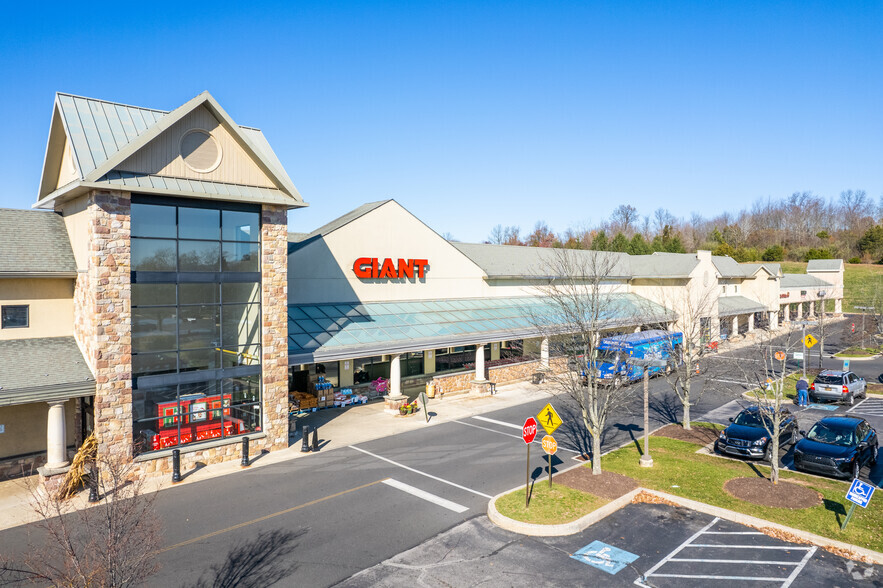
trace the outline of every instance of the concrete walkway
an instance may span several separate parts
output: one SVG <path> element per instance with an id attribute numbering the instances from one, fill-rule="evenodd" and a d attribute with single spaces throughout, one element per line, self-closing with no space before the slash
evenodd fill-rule
<path id="1" fill-rule="evenodd" d="M 341 408 L 326 409 L 293 418 L 291 422 L 291 446 L 287 449 L 251 457 L 254 461 L 250 468 L 257 468 L 293 459 L 308 458 L 312 453 L 300 453 L 300 431 L 303 424 L 319 428 L 320 451 L 325 451 L 424 428 L 549 397 L 554 394 L 553 384 L 534 385 L 529 382 L 520 382 L 499 387 L 495 396 L 477 397 L 461 395 L 429 400 L 429 424 L 422 412 L 405 417 L 391 415 L 384 412 L 384 403 L 375 401 L 371 404 Z M 32 495 L 30 487 L 38 482 L 36 475 L 22 479 L 0 482 L 0 530 L 32 522 L 38 519 L 29 504 Z M 182 472 L 183 481 L 174 486 L 190 484 L 243 471 L 238 460 L 204 466 L 194 470 Z M 145 480 L 144 492 L 160 491 L 171 486 L 170 476 Z M 70 500 L 71 510 L 87 507 L 88 492 L 82 492 Z"/>

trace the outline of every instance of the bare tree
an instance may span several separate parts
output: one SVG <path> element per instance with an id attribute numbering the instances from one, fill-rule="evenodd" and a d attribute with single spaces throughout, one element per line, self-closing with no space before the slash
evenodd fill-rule
<path id="1" fill-rule="evenodd" d="M 628 236 L 634 232 L 639 216 L 637 209 L 630 205 L 619 205 L 611 215 L 611 225 L 614 230 L 611 232 L 622 232 Z"/>
<path id="2" fill-rule="evenodd" d="M 0 559 L 0 581 L 5 573 L 9 579 L 26 580 L 57 587 L 122 587 L 140 585 L 158 570 L 156 553 L 160 545 L 160 524 L 154 509 L 155 494 L 142 494 L 142 479 L 135 474 L 132 462 L 121 458 L 98 458 L 97 463 L 101 475 L 93 478 L 100 501 L 94 506 L 77 504 L 77 500 L 65 498 L 63 493 L 51 493 L 35 485 L 31 486 L 31 505 L 38 518 L 36 525 L 42 540 L 27 546 L 25 553 L 16 561 Z"/>
<path id="3" fill-rule="evenodd" d="M 503 226 L 499 224 L 493 228 L 489 237 L 488 242 L 492 244 L 519 245 L 521 244 L 519 227 L 515 226 Z"/>
<path id="4" fill-rule="evenodd" d="M 623 257 L 614 252 L 563 250 L 555 250 L 543 273 L 552 277 L 548 283 L 538 288 L 545 302 L 539 309 L 529 310 L 532 321 L 541 335 L 550 341 L 550 352 L 569 363 L 567 368 L 551 376 L 551 380 L 578 405 L 582 423 L 591 439 L 592 474 L 601 474 L 601 440 L 609 417 L 616 408 L 625 404 L 631 395 L 630 389 L 617 385 L 606 385 L 599 379 L 597 370 L 593 368 L 602 331 L 649 322 L 658 322 L 672 318 L 661 306 L 655 306 L 655 317 L 640 316 L 640 312 L 648 310 L 635 304 L 633 296 L 614 292 L 610 285 L 612 276 L 618 275 Z"/>
<path id="5" fill-rule="evenodd" d="M 674 343 L 674 339 L 670 339 L 668 353 L 671 360 L 666 368 L 666 380 L 679 399 L 682 409 L 682 427 L 687 430 L 691 430 L 691 407 L 699 402 L 706 387 L 697 387 L 694 382 L 700 374 L 700 360 L 704 354 L 705 344 L 703 337 L 716 313 L 717 303 L 716 287 L 692 284 L 672 288 L 658 287 L 652 289 L 657 291 L 650 298 L 657 300 L 665 307 L 676 315 L 675 330 L 682 333 L 684 342 L 680 345 Z M 703 361 L 704 375 L 706 381 L 714 365 L 707 361 Z"/>
<path id="6" fill-rule="evenodd" d="M 788 354 L 799 347 L 801 350 L 803 344 L 800 337 L 800 331 L 791 330 L 775 338 L 770 333 L 761 331 L 759 339 L 750 349 L 750 356 L 747 361 L 737 363 L 747 381 L 753 385 L 751 395 L 759 408 L 758 415 L 769 437 L 769 443 L 766 456 L 771 466 L 771 481 L 777 485 L 779 478 L 779 455 L 782 424 L 791 416 L 785 405 L 792 402 L 785 396 L 786 363 Z M 796 438 L 792 437 L 791 441 L 795 442 Z"/>

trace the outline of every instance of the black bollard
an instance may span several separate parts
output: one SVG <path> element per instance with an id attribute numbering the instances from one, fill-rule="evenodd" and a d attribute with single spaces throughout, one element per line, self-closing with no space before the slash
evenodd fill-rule
<path id="1" fill-rule="evenodd" d="M 245 467 L 249 466 L 249 438 L 247 437 L 243 437 L 242 444 L 242 451 L 241 466 Z"/>
<path id="2" fill-rule="evenodd" d="M 172 481 L 173 483 L 177 483 L 182 480 L 180 470 L 180 450 L 175 448 L 172 452 L 172 464 L 173 468 Z"/>
<path id="3" fill-rule="evenodd" d="M 301 452 L 310 452 L 309 437 L 309 425 L 302 425 L 302 443 Z"/>
<path id="4" fill-rule="evenodd" d="M 315 452 L 319 451 L 318 440 L 318 429 L 314 427 L 313 431 L 312 442 L 311 451 Z"/>
<path id="5" fill-rule="evenodd" d="M 88 503 L 97 503 L 99 500 L 98 482 L 99 472 L 97 466 L 93 465 L 90 474 L 90 487 L 88 499 Z"/>

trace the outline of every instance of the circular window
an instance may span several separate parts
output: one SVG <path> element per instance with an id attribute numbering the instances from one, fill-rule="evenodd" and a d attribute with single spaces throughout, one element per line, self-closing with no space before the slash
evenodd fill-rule
<path id="1" fill-rule="evenodd" d="M 182 138 L 180 144 L 181 155 L 186 165 L 194 171 L 201 173 L 208 173 L 217 168 L 220 163 L 222 154 L 220 147 L 214 138 L 204 130 L 195 129 L 187 132 Z"/>

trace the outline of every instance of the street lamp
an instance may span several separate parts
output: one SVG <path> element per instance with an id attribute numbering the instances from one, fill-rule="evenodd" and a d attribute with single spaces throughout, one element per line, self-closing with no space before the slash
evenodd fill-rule
<path id="1" fill-rule="evenodd" d="M 644 431 L 644 450 L 639 462 L 642 467 L 653 467 L 653 461 L 649 451 L 649 367 L 665 368 L 667 364 L 667 360 L 651 358 L 630 358 L 629 363 L 643 368 L 644 414 L 644 421 L 643 425 Z"/>

